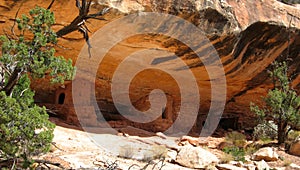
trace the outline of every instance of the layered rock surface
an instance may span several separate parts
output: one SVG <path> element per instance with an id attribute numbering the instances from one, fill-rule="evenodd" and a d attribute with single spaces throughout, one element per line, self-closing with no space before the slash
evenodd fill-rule
<path id="1" fill-rule="evenodd" d="M 265 95 L 271 86 L 271 82 L 266 71 L 272 67 L 271 63 L 276 60 L 289 60 L 290 73 L 292 77 L 292 86 L 299 91 L 300 85 L 299 66 L 300 62 L 299 57 L 300 36 L 299 32 L 300 24 L 300 11 L 298 7 L 284 4 L 275 0 L 261 1 L 231 0 L 183 0 L 179 1 L 171 0 L 162 1 L 154 0 L 122 0 L 118 1 L 108 0 L 97 0 L 93 4 L 90 12 L 97 12 L 105 6 L 113 7 L 111 11 L 103 17 L 107 20 L 105 21 L 92 20 L 87 24 L 92 34 L 107 24 L 131 13 L 153 12 L 168 13 L 182 18 L 192 23 L 203 31 L 204 35 L 210 40 L 210 44 L 215 48 L 222 62 L 226 78 L 226 102 L 224 114 L 239 118 L 241 125 L 245 127 L 255 125 L 253 115 L 249 110 L 249 105 L 251 101 L 259 103 L 260 96 Z M 177 118 L 181 101 L 180 88 L 172 76 L 160 70 L 147 69 L 139 73 L 133 78 L 129 88 L 131 101 L 138 110 L 144 111 L 150 108 L 149 95 L 153 89 L 162 89 L 166 94 L 167 103 L 162 118 L 147 124 L 128 121 L 118 114 L 112 99 L 111 88 L 112 79 L 117 68 L 126 57 L 141 50 L 167 51 L 174 54 L 184 62 L 195 76 L 199 90 L 201 100 L 198 117 L 194 127 L 193 131 L 200 131 L 211 105 L 211 82 L 215 80 L 209 78 L 207 69 L 202 62 L 186 44 L 164 35 L 139 34 L 123 40 L 114 46 L 106 55 L 99 66 L 95 80 L 95 91 L 97 102 L 102 112 L 108 120 L 113 121 L 115 126 L 132 125 L 154 131 L 163 131 L 170 127 Z M 26 13 L 36 5 L 47 7 L 51 1 L 29 0 L 25 2 L 4 0 L 0 2 L 0 32 L 10 34 L 10 30 L 17 11 L 21 5 L 19 14 Z M 75 62 L 85 42 L 80 33 L 75 32 L 60 38 L 57 48 L 57 53 L 71 59 Z M 75 1 L 63 0 L 56 0 L 51 9 L 55 13 L 57 24 L 53 27 L 56 31 L 71 22 L 77 15 Z M 34 86 L 37 92 L 36 101 L 43 103 L 57 104 L 57 89 L 63 90 L 59 87 L 50 86 L 46 81 L 35 81 Z M 171 69 L 181 71 L 177 66 L 174 58 L 157 56 L 160 60 L 154 60 L 163 65 L 169 65 Z M 69 88 L 65 93 L 69 106 L 58 106 L 63 108 L 64 114 L 76 115 L 65 110 L 72 110 L 72 93 Z M 141 63 L 146 62 L 147 57 L 139 57 L 138 61 L 133 61 L 128 67 L 128 72 Z M 81 64 L 87 68 L 94 62 L 92 58 Z M 195 51 L 205 51 L 205 43 Z M 204 53 L 204 58 L 210 55 Z M 120 27 L 120 31 L 127 27 Z M 121 121 L 126 123 L 116 123 Z"/>

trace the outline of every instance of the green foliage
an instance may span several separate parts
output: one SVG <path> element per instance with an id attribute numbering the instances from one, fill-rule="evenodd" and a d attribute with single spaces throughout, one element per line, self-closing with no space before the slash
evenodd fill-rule
<path id="1" fill-rule="evenodd" d="M 296 127 L 300 127 L 300 109 L 299 111 L 300 103 L 300 98 L 297 94 L 295 90 L 290 87 L 290 80 L 288 76 L 288 70 L 286 62 L 275 62 L 273 70 L 269 73 L 273 81 L 274 89 L 270 90 L 265 98 L 263 98 L 266 105 L 262 108 L 252 103 L 251 104 L 250 109 L 257 114 L 261 122 L 268 120 L 274 121 L 277 126 L 277 138 L 279 144 L 284 143 L 287 137 L 289 131 Z"/>
<path id="2" fill-rule="evenodd" d="M 30 88 L 30 80 L 26 74 L 21 76 L 13 91 L 12 95 L 13 99 L 14 97 L 23 109 L 24 108 L 34 107 L 34 101 L 33 96 L 34 98 L 34 93 Z"/>
<path id="3" fill-rule="evenodd" d="M 53 132 L 55 125 L 48 121 L 48 116 L 44 107 L 39 107 L 35 105 L 32 107 L 22 107 L 20 103 L 14 98 L 6 96 L 5 92 L 0 92 L 0 127 L 1 131 L 0 138 L 0 157 L 8 160 L 10 159 L 23 158 L 25 162 L 29 161 L 32 156 L 40 154 L 48 151 L 53 137 Z"/>
<path id="4" fill-rule="evenodd" d="M 53 13 L 48 10 L 38 7 L 29 11 L 29 16 L 24 15 L 16 20 L 18 28 L 18 34 L 4 36 L 0 36 L 0 40 L 2 43 L 2 55 L 0 59 L 0 71 L 1 75 L 0 80 L 0 159 L 10 162 L 14 162 L 18 159 L 23 165 L 16 164 L 15 168 L 28 168 L 32 162 L 32 156 L 41 154 L 49 151 L 50 145 L 53 138 L 53 133 L 55 125 L 49 122 L 45 107 L 40 107 L 34 104 L 34 93 L 30 88 L 30 78 L 42 78 L 46 76 L 54 83 L 62 83 L 66 80 L 72 80 L 76 69 L 72 66 L 72 61 L 59 57 L 54 56 L 55 52 L 54 47 L 57 41 L 55 32 L 50 28 L 55 22 Z"/>
<path id="5" fill-rule="evenodd" d="M 236 146 L 227 146 L 229 147 L 225 147 L 223 150 L 223 152 L 225 152 L 227 154 L 231 155 L 235 161 L 243 161 L 244 163 L 245 159 L 245 152 L 243 148 L 240 148 Z"/>
<path id="6" fill-rule="evenodd" d="M 1 41 L 3 42 L 2 49 L 2 56 L 0 60 L 5 66 L 7 82 L 8 83 L 10 78 L 13 73 L 17 71 L 17 74 L 24 74 L 29 72 L 32 78 L 43 78 L 46 74 L 52 77 L 52 82 L 63 83 L 63 80 L 70 80 L 73 78 L 75 71 L 74 67 L 72 67 L 72 60 L 67 60 L 62 57 L 54 57 L 55 51 L 53 47 L 57 43 L 57 38 L 55 32 L 50 28 L 55 22 L 53 13 L 48 10 L 38 7 L 37 7 L 30 11 L 30 16 L 22 15 L 22 17 L 16 20 L 20 34 L 12 38 L 12 37 L 1 36 Z"/>
<path id="7" fill-rule="evenodd" d="M 246 137 L 244 134 L 234 131 L 229 133 L 225 136 L 225 140 L 229 145 L 227 146 L 222 149 L 225 154 L 223 159 L 225 159 L 222 161 L 228 161 L 231 159 L 235 160 L 236 161 L 245 161 L 245 157 L 244 159 L 245 154 L 245 150 L 244 148 L 246 144 Z"/>

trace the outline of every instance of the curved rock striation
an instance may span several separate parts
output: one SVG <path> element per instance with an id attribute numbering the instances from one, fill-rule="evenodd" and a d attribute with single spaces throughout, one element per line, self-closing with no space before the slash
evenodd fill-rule
<path id="1" fill-rule="evenodd" d="M 272 68 L 272 62 L 276 60 L 287 60 L 289 64 L 289 73 L 292 77 L 292 86 L 299 91 L 300 87 L 299 65 L 300 61 L 299 57 L 300 35 L 300 8 L 296 5 L 288 5 L 275 0 L 262 1 L 230 0 L 166 0 L 162 1 L 154 0 L 99 0 L 93 2 L 91 11 L 98 11 L 105 6 L 109 6 L 113 8 L 105 17 L 107 21 L 91 21 L 88 25 L 92 33 L 114 20 L 132 13 L 145 14 L 142 12 L 157 12 L 171 14 L 183 18 L 201 29 L 206 37 L 210 40 L 210 44 L 215 48 L 222 62 L 226 78 L 227 87 L 224 117 L 239 117 L 239 125 L 243 127 L 252 127 L 255 123 L 254 115 L 249 110 L 250 102 L 260 103 L 260 96 L 265 95 L 268 89 L 272 87 L 267 71 Z M 156 120 L 146 124 L 130 121 L 119 114 L 112 99 L 111 90 L 111 84 L 115 71 L 120 63 L 128 56 L 138 51 L 150 49 L 166 51 L 173 53 L 185 63 L 196 77 L 201 98 L 198 117 L 194 125 L 193 132 L 199 132 L 204 124 L 208 112 L 211 105 L 211 81 L 206 68 L 195 52 L 182 42 L 164 35 L 146 34 L 148 35 L 136 35 L 123 40 L 113 47 L 106 55 L 99 66 L 95 83 L 97 103 L 105 118 L 110 121 L 112 126 L 119 127 L 130 125 L 153 131 L 164 131 L 172 125 L 178 116 L 181 101 L 180 88 L 174 79 L 170 75 L 160 71 L 148 69 L 136 75 L 130 85 L 130 100 L 138 110 L 144 111 L 150 108 L 149 95 L 153 89 L 162 89 L 166 94 L 167 103 L 162 112 L 162 116 Z M 37 92 L 37 102 L 49 104 L 64 111 L 63 115 L 71 122 L 76 123 L 76 115 L 72 106 L 71 83 L 66 84 L 64 88 L 48 85 L 46 81 L 35 81 L 34 87 Z M 74 32 L 61 38 L 57 48 L 58 54 L 76 60 L 79 53 L 85 42 L 79 33 Z M 62 0 L 55 2 L 51 9 L 56 15 L 57 23 L 53 28 L 57 30 L 68 24 L 78 14 L 73 12 L 76 8 L 73 1 Z M 13 22 L 14 16 L 21 2 L 4 0 L 0 2 L 0 32 L 8 32 Z M 36 4 L 46 7 L 51 2 L 39 0 L 28 0 L 23 3 L 19 13 L 24 13 Z M 173 69 L 180 71 L 171 55 L 155 59 L 156 64 L 175 66 Z M 145 61 L 142 56 L 138 62 L 133 61 L 128 70 Z M 59 97 L 63 92 L 66 96 L 65 101 L 59 104 Z M 200 46 L 196 51 L 205 51 L 205 43 Z M 91 63 L 86 60 L 84 64 L 88 68 Z M 95 116 L 87 116 L 87 119 L 95 119 Z M 125 108 L 129 106 L 121 106 Z"/>

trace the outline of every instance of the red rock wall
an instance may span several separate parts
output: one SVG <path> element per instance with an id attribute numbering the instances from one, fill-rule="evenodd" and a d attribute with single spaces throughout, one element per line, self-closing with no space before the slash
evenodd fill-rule
<path id="1" fill-rule="evenodd" d="M 300 24 L 300 11 L 298 7 L 286 5 L 274 0 L 263 1 L 229 0 L 225 1 L 211 0 L 202 0 L 192 1 L 188 0 L 176 1 L 159 1 L 155 0 L 141 1 L 131 1 L 127 0 L 116 2 L 107 0 L 105 4 L 117 8 L 112 10 L 105 17 L 107 21 L 92 20 L 87 24 L 92 33 L 93 33 L 104 25 L 125 15 L 124 12 L 151 11 L 169 13 L 179 16 L 193 23 L 204 31 L 217 51 L 222 61 L 225 70 L 227 82 L 227 101 L 224 113 L 239 116 L 243 126 L 252 126 L 255 122 L 254 115 L 249 110 L 249 105 L 251 101 L 259 103 L 260 97 L 266 94 L 271 85 L 267 72 L 274 60 L 285 60 L 288 55 L 294 61 L 289 64 L 290 74 L 296 75 L 292 81 L 293 87 L 299 90 L 300 86 L 299 66 L 300 62 L 299 58 L 300 36 L 299 32 Z M 100 65 L 95 83 L 96 95 L 100 108 L 109 115 L 117 112 L 113 105 L 110 92 L 110 85 L 113 74 L 119 63 L 128 55 L 141 49 L 158 48 L 173 52 L 190 66 L 191 70 L 197 75 L 200 89 L 201 101 L 198 120 L 195 126 L 196 130 L 200 128 L 210 105 L 211 96 L 210 91 L 210 84 L 206 70 L 199 60 L 195 60 L 194 54 L 183 44 L 171 38 L 155 35 L 137 35 L 119 43 L 110 51 Z M 172 97 L 172 108 L 168 108 L 175 115 L 169 123 L 175 118 L 180 105 L 180 96 L 177 85 L 169 76 L 155 72 L 146 71 L 132 82 L 130 89 L 131 100 L 141 111 L 150 106 L 145 105 L 146 97 L 152 89 L 161 88 Z M 34 0 L 27 0 L 22 4 L 18 1 L 5 0 L 0 2 L 0 33 L 9 32 L 16 12 L 21 5 L 19 14 L 24 13 L 36 5 L 47 7 L 50 1 Z M 61 38 L 57 47 L 57 54 L 76 60 L 81 49 L 85 42 L 80 33 L 75 32 Z M 56 31 L 69 23 L 77 16 L 75 1 L 63 0 L 57 0 L 51 9 L 55 13 L 57 24 L 53 27 Z M 47 98 L 47 92 L 52 98 L 58 88 L 48 84 L 47 81 L 35 81 L 33 85 L 38 94 L 37 100 L 44 101 L 53 101 Z M 159 122 L 143 127 L 149 130 L 162 130 L 158 126 L 163 123 Z M 93 4 L 91 12 L 99 11 L 103 6 L 99 4 Z M 71 91 L 67 90 L 66 99 L 71 96 Z M 118 120 L 123 118 L 111 116 Z M 88 61 L 83 64 L 89 65 Z"/>

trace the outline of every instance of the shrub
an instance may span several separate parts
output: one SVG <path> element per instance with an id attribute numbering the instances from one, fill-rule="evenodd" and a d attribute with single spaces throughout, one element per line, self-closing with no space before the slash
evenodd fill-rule
<path id="1" fill-rule="evenodd" d="M 225 137 L 226 144 L 227 143 L 232 145 L 227 146 L 222 149 L 225 153 L 232 156 L 233 160 L 238 161 L 245 161 L 245 157 L 244 159 L 245 154 L 245 150 L 244 148 L 246 144 L 246 137 L 244 134 L 235 131 L 228 133 Z"/>
<path id="2" fill-rule="evenodd" d="M 119 153 L 119 157 L 122 157 L 127 159 L 131 159 L 133 156 L 135 152 L 135 148 L 133 146 L 129 145 L 125 145 L 125 146 L 120 147 Z"/>
<path id="3" fill-rule="evenodd" d="M 247 145 L 244 150 L 245 150 L 245 154 L 247 155 L 251 155 L 255 153 L 257 151 L 258 151 L 259 148 L 255 146 L 251 145 Z"/>
<path id="4" fill-rule="evenodd" d="M 234 158 L 231 154 L 227 153 L 223 153 L 223 154 L 220 159 L 221 164 L 222 163 L 226 163 L 224 164 L 231 162 L 229 161 L 234 161 Z M 228 150 L 226 149 L 224 148 L 224 150 Z"/>
<path id="5" fill-rule="evenodd" d="M 294 142 L 300 135 L 300 131 L 292 130 L 291 130 L 288 135 L 288 140 L 292 142 Z"/>
<path id="6" fill-rule="evenodd" d="M 276 139 L 277 135 L 277 128 L 276 124 L 272 121 L 263 121 L 263 122 L 257 125 L 254 129 L 253 135 L 255 139 L 258 139 L 264 141 L 270 141 Z"/>
<path id="7" fill-rule="evenodd" d="M 235 147 L 236 146 L 240 148 L 243 148 L 245 146 L 246 142 L 246 136 L 244 134 L 234 131 L 232 132 L 227 134 L 225 137 L 226 142 L 232 143 Z"/>
<path id="8" fill-rule="evenodd" d="M 153 153 L 153 157 L 154 159 L 158 159 L 164 157 L 168 156 L 167 155 L 168 150 L 165 146 L 159 145 L 155 145 L 153 146 L 152 147 L 151 152 Z"/>
<path id="9" fill-rule="evenodd" d="M 293 162 L 291 160 L 287 159 L 283 160 L 283 166 L 286 167 L 290 166 Z"/>
<path id="10" fill-rule="evenodd" d="M 168 150 L 167 149 L 165 146 L 157 145 L 153 145 L 150 150 L 145 151 L 143 154 L 144 154 L 143 161 L 148 162 L 152 160 L 163 158 L 165 158 L 167 155 Z"/>
<path id="11" fill-rule="evenodd" d="M 244 163 L 245 159 L 245 153 L 244 148 L 240 148 L 236 146 L 228 146 L 230 147 L 226 147 L 223 149 L 223 153 L 224 152 L 227 154 L 231 155 L 235 161 L 243 161 Z"/>

